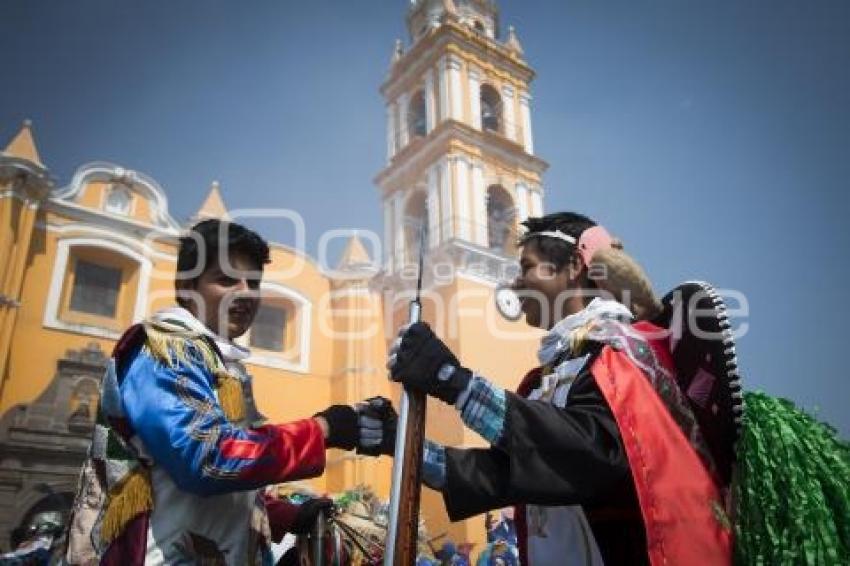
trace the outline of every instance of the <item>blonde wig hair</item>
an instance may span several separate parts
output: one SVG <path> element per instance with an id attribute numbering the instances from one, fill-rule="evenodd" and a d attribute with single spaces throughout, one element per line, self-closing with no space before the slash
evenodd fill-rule
<path id="1" fill-rule="evenodd" d="M 608 293 L 611 297 L 629 308 L 634 315 L 636 320 L 645 320 L 652 319 L 660 313 L 662 307 L 660 301 L 654 294 L 651 283 L 640 265 L 630 256 L 623 249 L 622 243 L 615 240 L 611 247 L 599 249 L 593 256 L 588 267 L 588 276 L 602 292 Z"/>

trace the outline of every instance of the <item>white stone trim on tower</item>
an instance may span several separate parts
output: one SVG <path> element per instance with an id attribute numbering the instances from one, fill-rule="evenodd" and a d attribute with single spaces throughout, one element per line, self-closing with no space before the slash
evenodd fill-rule
<path id="1" fill-rule="evenodd" d="M 426 72 L 424 77 L 425 83 L 426 122 L 426 130 L 428 134 L 433 130 L 437 122 L 436 117 L 437 115 L 435 85 L 435 78 L 433 69 L 429 68 Z"/>
<path id="2" fill-rule="evenodd" d="M 484 178 L 484 171 L 481 163 L 477 162 L 473 164 L 472 173 L 473 218 L 474 234 L 474 243 L 481 246 L 486 247 L 487 243 L 487 223 L 486 200 L 486 190 Z"/>
<path id="3" fill-rule="evenodd" d="M 393 203 L 391 198 L 385 198 L 383 202 L 384 239 L 384 250 L 383 250 L 385 270 L 392 271 L 392 259 L 393 255 L 392 251 L 393 233 Z"/>
<path id="4" fill-rule="evenodd" d="M 533 187 L 531 190 L 531 215 L 538 217 L 543 215 L 543 197 L 542 188 L 538 187 Z"/>
<path id="5" fill-rule="evenodd" d="M 530 94 L 526 92 L 521 92 L 519 98 L 521 117 L 521 124 L 523 135 L 523 145 L 526 153 L 533 155 L 534 151 L 530 104 L 531 98 Z"/>
<path id="6" fill-rule="evenodd" d="M 396 191 L 393 196 L 394 238 L 394 265 L 396 270 L 401 269 L 404 264 L 404 199 L 404 195 L 403 191 Z"/>
<path id="7" fill-rule="evenodd" d="M 517 183 L 516 188 L 516 199 L 518 219 L 520 223 L 529 217 L 528 211 L 528 188 L 522 183 Z"/>
<path id="8" fill-rule="evenodd" d="M 429 167 L 426 174 L 427 180 L 427 201 L 429 224 L 428 228 L 429 232 L 429 245 L 432 249 L 440 244 L 440 208 L 438 182 L 438 173 L 435 167 Z"/>
<path id="9" fill-rule="evenodd" d="M 443 121 L 450 117 L 449 112 L 449 106 L 450 102 L 449 97 L 448 65 L 446 55 L 440 58 L 438 64 L 439 82 L 440 106 L 439 111 L 440 121 Z"/>
<path id="10" fill-rule="evenodd" d="M 456 189 L 458 209 L 457 218 L 458 223 L 457 232 L 459 238 L 465 240 L 470 241 L 472 236 L 471 226 L 472 218 L 470 212 L 470 170 L 471 162 L 464 156 L 460 155 L 455 158 L 455 162 L 457 190 Z"/>
<path id="11" fill-rule="evenodd" d="M 406 147 L 409 141 L 408 117 L 409 107 L 409 102 L 410 98 L 409 93 L 405 92 L 399 96 L 399 109 L 398 116 L 399 120 L 398 124 L 399 138 L 399 149 Z"/>
<path id="12" fill-rule="evenodd" d="M 461 76 L 460 72 L 462 67 L 462 60 L 457 56 L 450 54 L 447 59 L 448 71 L 448 75 L 450 83 L 449 87 L 451 99 L 451 104 L 450 117 L 459 121 L 463 119 L 462 96 Z"/>
<path id="13" fill-rule="evenodd" d="M 389 103 L 386 108 L 387 118 L 387 162 L 391 161 L 396 152 L 396 128 L 395 126 L 397 111 L 395 103 Z"/>
<path id="14" fill-rule="evenodd" d="M 470 106 L 471 122 L 473 127 L 480 130 L 482 126 L 481 121 L 480 90 L 481 90 L 481 73 L 476 67 L 469 66 L 469 92 Z"/>
<path id="15" fill-rule="evenodd" d="M 70 331 L 91 336 L 118 339 L 122 333 L 106 328 L 78 323 L 66 322 L 60 319 L 60 306 L 65 278 L 71 251 L 75 247 L 83 247 L 104 249 L 129 259 L 138 265 L 139 273 L 135 297 L 128 299 L 133 301 L 132 323 L 140 321 L 146 316 L 150 277 L 153 265 L 149 257 L 138 249 L 134 249 L 125 244 L 101 237 L 72 237 L 59 240 L 42 324 L 47 328 Z"/>
<path id="16" fill-rule="evenodd" d="M 453 210 L 452 201 L 451 164 L 448 158 L 445 157 L 440 160 L 438 166 L 440 175 L 440 202 L 442 211 L 441 220 L 441 229 L 442 241 L 446 242 L 453 238 L 454 233 L 452 220 Z"/>
<path id="17" fill-rule="evenodd" d="M 502 104 L 505 129 L 505 134 L 508 139 L 515 141 L 516 139 L 516 131 L 517 127 L 514 107 L 515 103 L 515 90 L 513 86 L 506 84 L 502 88 L 502 95 L 503 99 Z"/>

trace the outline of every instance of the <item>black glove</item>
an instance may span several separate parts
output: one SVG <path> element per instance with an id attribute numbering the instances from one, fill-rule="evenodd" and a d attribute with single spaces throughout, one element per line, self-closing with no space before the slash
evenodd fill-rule
<path id="1" fill-rule="evenodd" d="M 353 450 L 357 444 L 359 436 L 358 423 L 358 418 L 356 413 L 352 407 L 347 405 L 333 405 L 313 416 L 319 416 L 324 418 L 328 426 L 327 438 L 325 440 L 326 447 L 339 448 L 346 450 Z"/>
<path id="2" fill-rule="evenodd" d="M 334 507 L 334 502 L 330 499 L 321 497 L 307 500 L 300 505 L 294 521 L 287 531 L 296 534 L 306 534 L 310 533 L 315 524 L 320 513 L 331 514 Z"/>
<path id="3" fill-rule="evenodd" d="M 405 386 L 433 396 L 449 404 L 454 404 L 460 394 L 465 390 L 471 377 L 471 372 L 461 366 L 457 359 L 443 342 L 437 337 L 426 323 L 418 322 L 402 330 L 399 337 L 391 350 L 388 365 L 393 380 L 402 382 Z"/>
<path id="4" fill-rule="evenodd" d="M 381 397 L 373 397 L 356 405 L 356 411 L 358 415 L 359 429 L 359 439 L 356 453 L 372 456 L 386 455 L 393 456 L 396 436 L 398 416 L 389 399 Z"/>

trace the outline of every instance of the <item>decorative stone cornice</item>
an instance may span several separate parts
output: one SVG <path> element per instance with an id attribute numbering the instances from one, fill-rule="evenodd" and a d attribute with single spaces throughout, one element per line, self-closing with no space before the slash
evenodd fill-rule
<path id="1" fill-rule="evenodd" d="M 168 202 L 165 192 L 157 182 L 143 173 L 127 169 L 115 164 L 104 162 L 92 162 L 77 169 L 70 184 L 53 192 L 49 199 L 56 204 L 70 204 L 92 182 L 101 181 L 109 183 L 118 182 L 138 193 L 150 201 L 155 228 L 170 233 L 177 233 L 180 229 L 180 224 L 168 213 Z"/>
<path id="2" fill-rule="evenodd" d="M 54 186 L 47 169 L 27 159 L 0 154 L 0 183 L 12 181 L 12 193 L 26 203 L 31 204 L 39 204 L 47 198 Z"/>
<path id="3" fill-rule="evenodd" d="M 436 154 L 449 152 L 449 144 L 455 141 L 475 147 L 479 147 L 486 154 L 495 156 L 508 165 L 516 166 L 542 175 L 548 168 L 548 163 L 533 155 L 526 153 L 522 145 L 498 133 L 479 130 L 464 123 L 453 120 L 446 120 L 439 124 L 428 137 L 420 139 L 404 148 L 395 155 L 388 166 L 377 175 L 374 181 L 378 186 L 384 188 L 392 186 L 395 179 L 412 169 L 424 169 Z"/>
<path id="4" fill-rule="evenodd" d="M 424 67 L 434 65 L 437 58 L 445 52 L 452 52 L 463 59 L 476 58 L 487 63 L 490 73 L 496 75 L 503 81 L 518 81 L 528 85 L 534 78 L 534 70 L 514 52 L 498 42 L 457 22 L 445 22 L 414 43 L 392 68 L 380 89 L 385 98 L 394 98 L 413 77 L 421 76 Z"/>
<path id="5" fill-rule="evenodd" d="M 426 268 L 422 275 L 423 290 L 438 288 L 450 284 L 459 276 L 466 276 L 493 287 L 516 276 L 517 272 L 516 258 L 494 250 L 490 250 L 464 240 L 453 238 L 428 252 L 425 261 Z M 369 283 L 370 291 L 375 292 L 383 292 L 395 295 L 401 295 L 415 291 L 419 265 L 411 264 L 389 272 L 385 270 L 377 274 Z"/>

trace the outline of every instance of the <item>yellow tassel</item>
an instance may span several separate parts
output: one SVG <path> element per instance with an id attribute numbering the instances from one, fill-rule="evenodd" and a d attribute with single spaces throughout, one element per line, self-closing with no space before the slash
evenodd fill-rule
<path id="1" fill-rule="evenodd" d="M 217 370 L 215 373 L 217 384 L 218 400 L 228 420 L 235 423 L 242 421 L 245 415 L 243 389 L 240 380 L 224 370 Z"/>
<path id="2" fill-rule="evenodd" d="M 200 352 L 207 367 L 215 369 L 221 368 L 221 362 L 211 346 L 197 333 L 175 331 L 158 327 L 155 323 L 149 322 L 145 324 L 146 340 L 145 347 L 148 353 L 162 364 L 173 367 L 179 362 L 187 364 L 192 362 L 189 358 L 189 345 L 193 346 Z"/>
<path id="3" fill-rule="evenodd" d="M 145 323 L 146 337 L 145 347 L 148 353 L 162 364 L 173 367 L 180 362 L 188 364 L 193 362 L 189 359 L 189 346 L 193 346 L 201 353 L 205 366 L 211 370 L 215 376 L 219 402 L 228 420 L 235 423 L 242 421 L 245 417 L 244 398 L 242 386 L 240 380 L 225 370 L 221 361 L 211 346 L 199 334 L 190 332 L 181 332 L 166 328 L 161 328 L 154 322 Z"/>
<path id="4" fill-rule="evenodd" d="M 152 486 L 149 471 L 138 465 L 134 470 L 127 475 L 118 485 L 114 486 L 110 492 L 101 528 L 101 537 L 104 542 L 109 543 L 119 536 L 130 521 L 140 514 L 152 510 L 153 506 Z"/>
<path id="5" fill-rule="evenodd" d="M 580 355 L 587 343 L 594 326 L 593 320 L 572 331 L 569 338 L 570 342 L 570 350 L 574 356 Z"/>

